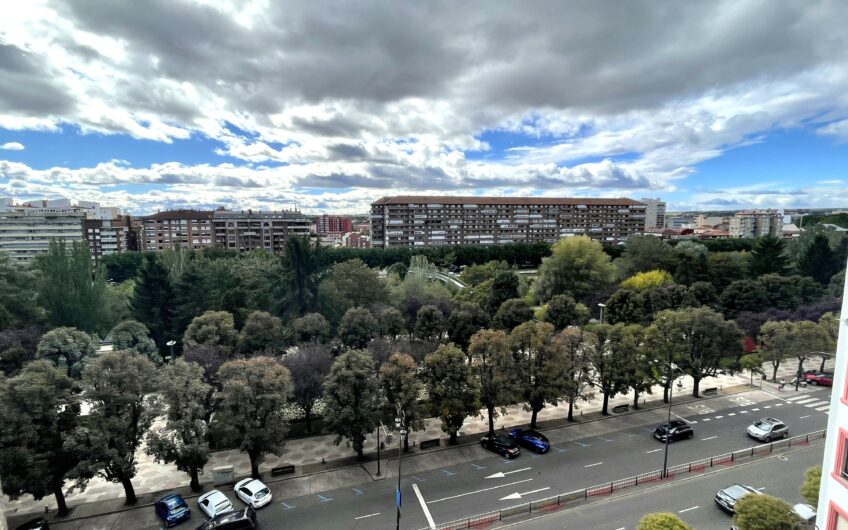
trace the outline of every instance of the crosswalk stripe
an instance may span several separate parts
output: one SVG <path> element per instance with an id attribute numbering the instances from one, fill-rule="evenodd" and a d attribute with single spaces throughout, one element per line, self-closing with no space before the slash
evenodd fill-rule
<path id="1" fill-rule="evenodd" d="M 790 396 L 785 398 L 785 400 L 789 401 L 793 401 L 804 398 L 804 396 L 797 395 L 795 396 Z"/>
<path id="2" fill-rule="evenodd" d="M 818 400 L 819 401 L 816 401 L 811 403 L 805 404 L 805 407 L 812 408 L 812 407 L 816 407 L 828 404 L 827 402 Z"/>
<path id="3" fill-rule="evenodd" d="M 824 406 L 816 408 L 815 410 L 820 411 L 824 411 L 829 409 L 829 405 L 825 406 Z"/>
<path id="4" fill-rule="evenodd" d="M 819 400 L 816 398 L 812 398 L 806 397 L 806 398 L 795 401 L 796 404 L 803 404 Z"/>

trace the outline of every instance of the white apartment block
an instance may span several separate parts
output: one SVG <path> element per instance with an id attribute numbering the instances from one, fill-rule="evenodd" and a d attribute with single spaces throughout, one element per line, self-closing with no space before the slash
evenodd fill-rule
<path id="1" fill-rule="evenodd" d="M 767 210 L 756 210 L 736 212 L 729 220 L 729 232 L 731 237 L 744 238 L 754 238 L 764 236 L 781 236 L 783 221 L 783 213 L 778 210 L 769 209 Z"/>
<path id="2" fill-rule="evenodd" d="M 666 228 L 666 203 L 660 199 L 642 198 L 638 201 L 646 205 L 645 216 L 645 228 Z"/>

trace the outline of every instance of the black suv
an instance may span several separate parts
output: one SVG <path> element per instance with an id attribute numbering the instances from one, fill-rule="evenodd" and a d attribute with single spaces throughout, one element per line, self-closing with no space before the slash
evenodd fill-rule
<path id="1" fill-rule="evenodd" d="M 249 504 L 246 508 L 239 510 L 227 511 L 217 515 L 196 529 L 198 530 L 253 530 L 257 528 L 256 513 L 254 509 Z"/>
<path id="2" fill-rule="evenodd" d="M 481 439 L 481 445 L 485 448 L 500 454 L 506 458 L 510 459 L 518 456 L 520 452 L 518 446 L 514 440 L 507 436 L 495 434 L 486 434 Z"/>
<path id="3" fill-rule="evenodd" d="M 691 426 L 683 420 L 674 420 L 670 422 L 659 426 L 654 430 L 653 437 L 663 442 L 667 441 L 675 441 L 683 439 L 690 439 L 694 437 L 694 432 Z"/>

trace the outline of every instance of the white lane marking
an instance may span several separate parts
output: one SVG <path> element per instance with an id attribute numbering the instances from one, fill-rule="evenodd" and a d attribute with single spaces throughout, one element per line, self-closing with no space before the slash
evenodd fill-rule
<path id="1" fill-rule="evenodd" d="M 811 415 L 806 415 L 799 417 L 799 419 L 802 419 L 811 417 Z"/>
<path id="2" fill-rule="evenodd" d="M 696 424 L 699 422 L 696 420 L 692 420 L 688 422 L 691 424 Z"/>
<path id="3" fill-rule="evenodd" d="M 779 407 L 783 405 L 783 403 L 778 403 L 773 406 L 778 407 Z"/>
<path id="4" fill-rule="evenodd" d="M 587 468 L 596 466 L 601 465 L 604 463 L 602 462 L 597 462 L 592 464 L 586 465 L 583 467 Z"/>
<path id="5" fill-rule="evenodd" d="M 523 468 L 515 470 L 504 472 L 498 472 L 493 474 L 486 477 L 485 476 L 486 479 L 497 478 L 502 478 L 506 475 L 507 475 L 520 472 L 525 471 L 532 469 L 531 467 L 525 467 L 527 468 Z"/>
<path id="6" fill-rule="evenodd" d="M 678 511 L 678 513 L 684 513 L 693 510 L 697 509 L 701 506 L 695 506 L 681 510 Z"/>
<path id="7" fill-rule="evenodd" d="M 719 416 L 715 416 L 715 418 L 716 420 L 721 419 L 725 416 L 721 415 L 717 415 Z"/>
<path id="8" fill-rule="evenodd" d="M 711 421 L 711 419 L 709 418 L 705 418 L 701 421 L 708 422 L 706 421 Z"/>
<path id="9" fill-rule="evenodd" d="M 362 516 L 356 517 L 355 516 L 355 520 L 358 520 L 368 518 L 375 516 L 380 515 L 380 512 L 375 512 L 377 513 L 374 513 Z"/>
<path id="10" fill-rule="evenodd" d="M 754 408 L 751 410 L 755 412 L 761 410 L 758 408 Z"/>
<path id="11" fill-rule="evenodd" d="M 626 530 L 626 527 L 621 527 L 617 529 L 615 530 Z"/>
<path id="12" fill-rule="evenodd" d="M 747 414 L 748 412 L 747 410 L 743 410 L 739 412 L 742 414 Z"/>
<path id="13" fill-rule="evenodd" d="M 513 485 L 528 482 L 534 480 L 531 478 L 522 480 L 478 490 L 468 492 L 430 501 L 428 504 L 431 504 L 453 499 L 458 498 L 469 495 L 480 493 Z"/>
<path id="14" fill-rule="evenodd" d="M 702 441 L 706 441 L 711 440 L 717 438 L 717 436 L 710 436 L 712 437 L 703 438 Z"/>
<path id="15" fill-rule="evenodd" d="M 829 409 L 829 405 L 827 405 L 825 406 L 816 408 L 815 410 L 818 411 L 824 411 Z"/>
<path id="16" fill-rule="evenodd" d="M 417 483 L 413 483 L 412 487 L 418 499 L 422 509 L 424 513 L 428 523 L 431 529 L 435 529 L 435 524 L 432 516 L 422 495 L 420 491 Z"/>
<path id="17" fill-rule="evenodd" d="M 734 416 L 737 414 L 735 413 L 729 413 L 728 416 Z"/>
<path id="18" fill-rule="evenodd" d="M 521 499 L 522 496 L 526 496 L 543 491 L 549 490 L 551 488 L 549 487 L 542 488 L 526 492 L 520 492 L 522 493 L 516 492 L 514 493 L 499 499 L 500 501 Z"/>
<path id="19" fill-rule="evenodd" d="M 659 448 L 657 449 L 646 451 L 646 454 L 648 454 L 656 452 L 663 450 L 663 448 Z"/>

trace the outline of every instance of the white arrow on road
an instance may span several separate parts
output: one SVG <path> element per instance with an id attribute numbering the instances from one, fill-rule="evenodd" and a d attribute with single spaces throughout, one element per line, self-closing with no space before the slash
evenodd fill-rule
<path id="1" fill-rule="evenodd" d="M 547 487 L 525 492 L 521 492 L 523 493 L 516 492 L 500 499 L 498 499 L 502 501 L 507 500 L 515 500 L 520 499 L 525 496 L 543 491 L 549 490 L 551 487 Z"/>
<path id="2" fill-rule="evenodd" d="M 525 471 L 532 469 L 531 467 L 525 467 L 527 468 L 523 468 L 506 472 L 499 472 L 485 477 L 486 479 L 497 478 L 502 478 L 507 475 L 520 472 Z"/>

